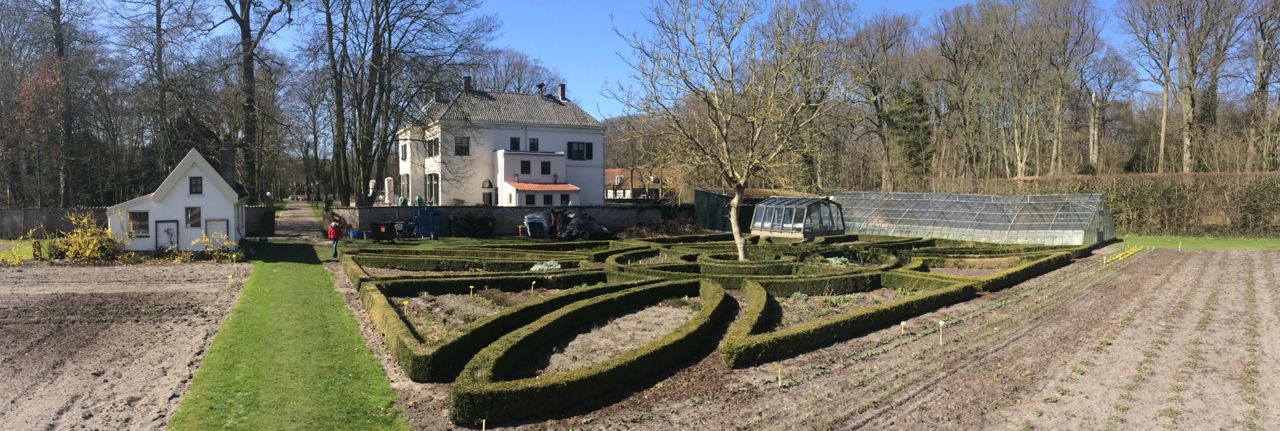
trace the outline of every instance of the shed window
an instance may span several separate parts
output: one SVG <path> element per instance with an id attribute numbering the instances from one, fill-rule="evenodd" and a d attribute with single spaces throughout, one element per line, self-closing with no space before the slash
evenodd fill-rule
<path id="1" fill-rule="evenodd" d="M 526 206 L 536 206 L 536 195 L 534 194 L 526 194 L 525 197 L 525 202 Z"/>
<path id="2" fill-rule="evenodd" d="M 561 194 L 560 197 L 560 204 L 564 206 L 570 205 L 571 201 L 570 196 L 569 194 Z"/>
<path id="3" fill-rule="evenodd" d="M 196 195 L 203 194 L 203 186 L 202 177 L 197 176 L 189 177 L 189 194 Z"/>
<path id="4" fill-rule="evenodd" d="M 149 228 L 150 224 L 149 219 L 149 213 L 145 211 L 131 211 L 127 213 L 130 236 L 144 238 L 149 237 Z"/>
<path id="5" fill-rule="evenodd" d="M 553 195 L 551 194 L 544 194 L 543 197 L 543 205 L 546 206 L 552 206 L 553 204 Z"/>
<path id="6" fill-rule="evenodd" d="M 185 207 L 185 213 L 186 225 L 190 228 L 197 228 L 201 227 L 201 207 Z"/>

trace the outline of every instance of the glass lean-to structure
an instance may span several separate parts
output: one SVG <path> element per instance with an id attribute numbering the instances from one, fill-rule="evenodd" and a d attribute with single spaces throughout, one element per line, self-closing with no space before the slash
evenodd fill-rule
<path id="1" fill-rule="evenodd" d="M 770 197 L 756 204 L 751 224 L 752 233 L 764 236 L 807 238 L 818 236 L 840 234 L 845 233 L 845 221 L 840 204 L 825 198 L 802 198 Z"/>
<path id="2" fill-rule="evenodd" d="M 1009 196 L 930 193 L 844 192 L 831 198 L 843 207 L 844 220 L 849 233 L 906 237 L 914 237 L 1011 244 L 1070 245 L 1092 245 L 1111 241 L 1115 236 L 1111 215 L 1099 194 L 1070 194 Z"/>

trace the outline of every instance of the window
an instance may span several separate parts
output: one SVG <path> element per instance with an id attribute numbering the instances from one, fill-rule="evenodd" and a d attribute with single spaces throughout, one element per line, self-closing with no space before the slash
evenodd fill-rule
<path id="1" fill-rule="evenodd" d="M 533 152 L 538 152 L 539 150 L 539 139 L 537 138 L 530 138 L 528 143 L 529 149 L 528 147 L 528 151 Z"/>
<path id="2" fill-rule="evenodd" d="M 508 205 L 513 205 L 513 196 L 515 195 L 509 194 L 508 197 Z"/>
<path id="3" fill-rule="evenodd" d="M 526 194 L 525 197 L 525 202 L 526 206 L 536 206 L 536 195 L 534 194 Z"/>
<path id="4" fill-rule="evenodd" d="M 150 224 L 149 219 L 149 213 L 144 211 L 131 211 L 127 214 L 130 235 L 133 237 L 137 237 L 144 238 L 149 237 L 149 228 Z"/>
<path id="5" fill-rule="evenodd" d="M 593 143 L 587 142 L 568 142 L 568 159 L 573 160 L 593 160 Z"/>
<path id="6" fill-rule="evenodd" d="M 431 206 L 439 205 L 440 199 L 440 192 L 439 188 L 440 184 L 440 178 L 439 174 L 433 173 L 425 175 L 425 185 L 426 201 L 427 205 L 433 205 Z"/>
<path id="7" fill-rule="evenodd" d="M 551 194 L 544 194 L 543 197 L 543 205 L 545 206 L 549 206 L 553 205 L 553 195 Z"/>
<path id="8" fill-rule="evenodd" d="M 510 139 L 510 143 L 509 150 L 512 151 L 519 151 L 520 149 L 520 138 L 518 137 L 511 137 Z"/>
<path id="9" fill-rule="evenodd" d="M 483 192 L 482 199 L 483 205 L 488 206 L 493 206 L 496 204 L 495 193 L 493 192 Z"/>
<path id="10" fill-rule="evenodd" d="M 526 175 L 531 173 L 531 162 L 527 160 L 521 160 L 520 163 L 520 173 Z"/>
<path id="11" fill-rule="evenodd" d="M 433 157 L 438 156 L 440 152 L 439 145 L 439 138 L 434 138 L 426 141 L 426 147 L 427 157 Z"/>
<path id="12" fill-rule="evenodd" d="M 542 161 L 541 164 L 541 174 L 544 175 L 550 175 L 551 173 L 551 162 L 549 161 Z"/>
<path id="13" fill-rule="evenodd" d="M 470 156 L 470 137 L 455 137 L 454 142 L 455 147 L 454 150 L 454 154 L 457 156 Z"/>
<path id="14" fill-rule="evenodd" d="M 560 197 L 560 204 L 564 206 L 566 206 L 570 205 L 571 200 L 570 199 L 570 195 L 568 194 L 561 194 Z"/>
<path id="15" fill-rule="evenodd" d="M 406 160 L 407 158 L 407 153 L 408 145 L 404 143 L 401 143 L 399 147 L 400 153 L 400 159 L 402 160 Z"/>
<path id="16" fill-rule="evenodd" d="M 189 178 L 189 194 L 196 195 L 203 194 L 203 186 L 202 177 L 194 176 Z"/>
<path id="17" fill-rule="evenodd" d="M 190 228 L 197 228 L 201 227 L 201 207 L 186 207 L 185 210 L 186 225 Z"/>

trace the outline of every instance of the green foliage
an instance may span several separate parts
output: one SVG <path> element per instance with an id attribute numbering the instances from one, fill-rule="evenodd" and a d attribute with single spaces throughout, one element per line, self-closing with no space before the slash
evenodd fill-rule
<path id="1" fill-rule="evenodd" d="M 479 238 L 489 237 L 493 235 L 495 219 L 492 215 L 482 214 L 471 214 L 464 213 L 460 214 L 454 214 L 449 217 L 449 226 L 451 236 Z"/>
<path id="2" fill-rule="evenodd" d="M 885 111 L 880 115 L 901 150 L 908 169 L 913 176 L 920 177 L 929 175 L 934 149 L 932 137 L 931 111 L 923 86 L 919 80 L 913 79 L 905 86 L 893 86 Z"/>
<path id="3" fill-rule="evenodd" d="M 72 231 L 64 233 L 64 237 L 46 244 L 52 245 L 51 249 L 45 251 L 47 256 L 67 259 L 74 262 L 105 262 L 114 260 L 121 252 L 123 245 L 113 234 L 110 229 L 99 225 L 91 213 L 79 214 L 72 212 L 66 214 L 65 218 L 73 227 Z"/>

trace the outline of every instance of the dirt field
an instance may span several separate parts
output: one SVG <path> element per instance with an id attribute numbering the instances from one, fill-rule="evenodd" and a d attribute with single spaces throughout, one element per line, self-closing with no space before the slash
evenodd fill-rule
<path id="1" fill-rule="evenodd" d="M 898 326 L 783 361 L 740 370 L 726 370 L 715 354 L 622 402 L 567 419 L 512 427 L 518 429 L 1037 429 L 1280 429 L 1280 344 L 1274 336 L 1280 330 L 1280 252 L 1157 250 L 1117 265 L 1103 266 L 1096 256 L 1014 287 L 910 320 L 904 334 Z M 447 429 L 448 385 L 410 383 L 389 359 L 361 309 L 357 311 L 367 338 L 379 353 L 407 412 L 418 429 Z M 775 381 L 778 366 L 784 375 L 782 388 Z M 939 319 L 948 322 L 940 336 L 936 330 Z"/>
<path id="2" fill-rule="evenodd" d="M 533 362 L 544 366 L 537 374 L 542 374 L 572 370 L 593 365 L 660 338 L 689 320 L 696 312 L 693 303 L 686 306 L 656 305 L 613 319 L 606 323 L 565 337 L 563 341 L 553 346 L 547 358 L 538 358 Z"/>
<path id="3" fill-rule="evenodd" d="M 0 268 L 0 382 L 0 429 L 163 429 L 186 389 L 199 360 L 249 272 L 249 266 L 203 264 L 88 267 L 53 266 L 31 263 L 18 268 Z"/>

